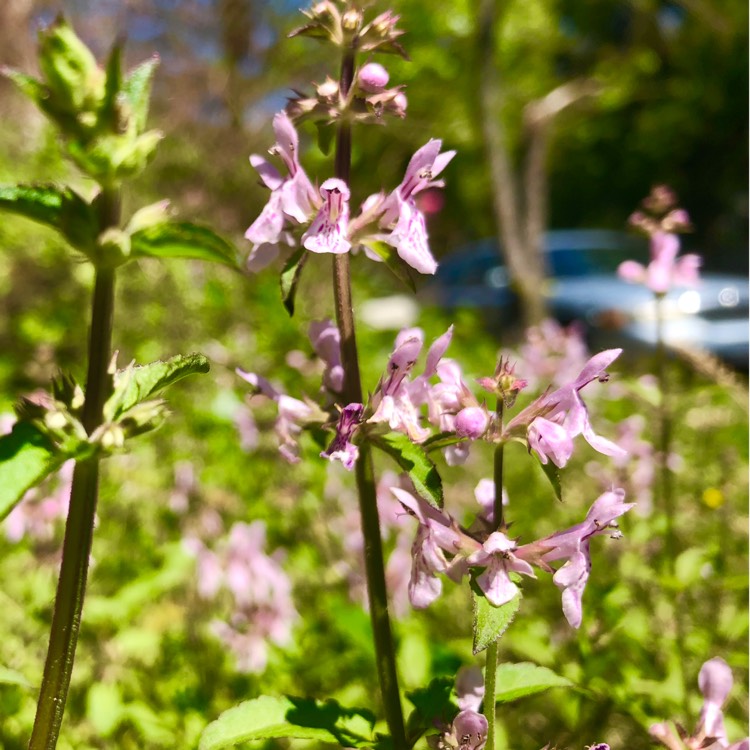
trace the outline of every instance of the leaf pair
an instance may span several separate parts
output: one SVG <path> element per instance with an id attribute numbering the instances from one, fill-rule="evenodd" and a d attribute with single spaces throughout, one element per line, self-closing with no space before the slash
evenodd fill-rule
<path id="1" fill-rule="evenodd" d="M 37 485 L 60 467 L 65 460 L 79 457 L 80 452 L 63 451 L 52 442 L 39 425 L 31 421 L 18 421 L 10 433 L 0 437 L 0 520 L 6 517 L 23 496 L 26 491 Z M 165 387 L 191 374 L 209 372 L 209 363 L 203 355 L 194 354 L 185 356 L 177 356 L 165 361 L 159 361 L 140 367 L 132 365 L 114 376 L 114 390 L 104 407 L 105 427 L 111 427 L 116 423 L 120 429 L 136 434 L 143 425 L 131 423 L 137 420 L 140 415 L 132 413 Z"/>

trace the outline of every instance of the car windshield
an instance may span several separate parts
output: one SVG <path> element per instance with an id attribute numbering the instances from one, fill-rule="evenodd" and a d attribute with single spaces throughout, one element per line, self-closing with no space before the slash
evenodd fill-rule
<path id="1" fill-rule="evenodd" d="M 603 249 L 572 248 L 568 249 L 555 249 L 547 255 L 551 275 L 555 277 L 570 277 L 587 276 L 599 274 L 612 274 L 616 273 L 617 268 L 623 261 L 634 258 L 634 252 L 629 248 L 611 248 Z"/>

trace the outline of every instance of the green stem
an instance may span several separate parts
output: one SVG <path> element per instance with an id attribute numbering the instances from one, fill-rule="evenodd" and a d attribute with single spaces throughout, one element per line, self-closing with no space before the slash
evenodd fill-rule
<path id="1" fill-rule="evenodd" d="M 76 463 L 73 476 L 70 501 L 48 650 L 29 750 L 53 750 L 56 746 L 68 693 L 81 621 L 98 495 L 99 463 L 97 456 Z M 82 421 L 89 435 L 101 424 L 103 406 L 107 396 L 107 374 L 111 353 L 111 337 L 114 307 L 114 269 L 100 268 L 96 272 L 88 347 L 88 368 Z M 119 200 L 116 192 L 104 193 L 101 205 L 102 227 L 117 226 L 119 222 Z"/>
<path id="2" fill-rule="evenodd" d="M 495 734 L 496 712 L 495 698 L 496 690 L 496 677 L 498 658 L 498 641 L 494 640 L 488 647 L 485 668 L 485 713 L 488 723 L 487 743 L 486 744 L 487 750 L 495 750 Z M 500 442 L 495 446 L 494 459 L 494 480 L 495 492 L 493 506 L 495 529 L 503 530 L 505 526 L 503 503 L 503 477 L 504 455 L 504 443 Z M 502 435 L 504 410 L 504 400 L 498 396 L 496 408 L 498 432 Z"/>
<path id="3" fill-rule="evenodd" d="M 370 446 L 364 442 L 360 447 L 355 469 L 364 542 L 365 567 L 370 614 L 375 646 L 377 670 L 386 719 L 392 739 L 394 750 L 406 750 L 407 744 L 397 676 L 394 645 L 389 615 L 384 562 L 372 458 Z M 345 375 L 343 393 L 344 403 L 362 403 L 363 399 L 353 313 L 349 253 L 333 255 L 333 282 L 337 324 L 341 338 L 341 357 Z M 351 159 L 351 124 L 344 120 L 338 125 L 336 146 L 335 169 L 336 176 L 349 184 Z M 354 53 L 350 50 L 343 59 L 340 83 L 343 97 L 347 95 L 354 76 Z"/>
<path id="4" fill-rule="evenodd" d="M 659 391 L 659 403 L 658 414 L 659 424 L 658 445 L 659 499 L 665 517 L 664 560 L 664 570 L 670 578 L 674 578 L 676 557 L 679 553 L 675 527 L 675 517 L 676 513 L 672 477 L 668 464 L 671 449 L 672 429 L 666 350 L 664 338 L 664 323 L 663 294 L 655 294 L 656 314 L 656 372 Z M 681 680 L 683 709 L 686 715 L 689 715 L 688 699 L 691 689 L 687 674 L 686 664 L 685 637 L 679 591 L 674 591 L 671 598 L 672 618 L 675 628 L 674 634 L 678 665 Z"/>

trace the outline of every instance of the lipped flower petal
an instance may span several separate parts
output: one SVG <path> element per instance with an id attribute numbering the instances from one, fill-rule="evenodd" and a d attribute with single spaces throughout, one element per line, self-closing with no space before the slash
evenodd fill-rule
<path id="1" fill-rule="evenodd" d="M 321 184 L 320 193 L 323 198 L 323 203 L 310 227 L 302 236 L 302 243 L 305 248 L 315 253 L 326 253 L 341 254 L 350 251 L 351 244 L 347 238 L 347 232 L 349 216 L 349 204 L 350 190 L 342 180 L 332 178 Z"/>

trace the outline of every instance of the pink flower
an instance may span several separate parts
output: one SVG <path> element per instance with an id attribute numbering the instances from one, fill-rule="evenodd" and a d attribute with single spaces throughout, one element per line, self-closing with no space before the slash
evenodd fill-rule
<path id="1" fill-rule="evenodd" d="M 578 629 L 582 619 L 582 597 L 591 569 L 589 540 L 596 535 L 608 533 L 616 538 L 620 535 L 616 522 L 617 518 L 633 507 L 634 503 L 623 503 L 625 492 L 620 489 L 602 494 L 592 505 L 584 521 L 564 531 L 556 533 L 529 546 L 529 548 L 545 548 L 550 549 L 541 556 L 541 562 L 545 564 L 566 558 L 565 564 L 554 573 L 553 581 L 562 591 L 562 603 L 563 613 L 571 626 Z"/>
<path id="2" fill-rule="evenodd" d="M 408 377 L 414 366 L 423 346 L 423 332 L 419 329 L 404 329 L 397 336 L 394 350 L 390 358 L 385 372 L 371 400 L 371 405 L 375 411 L 368 421 L 372 423 L 387 422 L 392 430 L 404 432 L 413 442 L 423 442 L 431 433 L 420 424 L 419 408 L 426 398 L 429 388 L 429 378 L 433 376 L 440 360 L 446 349 L 452 336 L 452 327 L 433 343 L 428 352 L 424 371 L 421 375 L 410 381 Z"/>
<path id="3" fill-rule="evenodd" d="M 395 247 L 400 257 L 407 263 L 421 273 L 434 274 L 437 269 L 437 264 L 429 249 L 424 217 L 417 206 L 413 196 L 430 187 L 442 186 L 443 182 L 434 180 L 444 169 L 454 156 L 456 151 L 440 152 L 442 140 L 432 139 L 415 153 L 410 161 L 401 184 L 386 198 L 382 205 L 382 216 L 379 223 L 382 228 L 392 230 L 389 234 L 382 235 L 381 239 Z"/>
<path id="4" fill-rule="evenodd" d="M 349 203 L 350 191 L 346 184 L 340 179 L 332 178 L 325 181 L 320 188 L 320 193 L 323 199 L 323 203 L 309 228 L 302 236 L 302 244 L 306 249 L 316 253 L 326 253 L 341 254 L 350 250 L 351 244 L 347 238 L 347 232 L 349 217 Z"/>
<path id="5" fill-rule="evenodd" d="M 315 206 L 319 205 L 319 199 L 309 179 L 299 163 L 298 155 L 299 149 L 298 135 L 286 112 L 282 111 L 274 116 L 273 126 L 277 141 L 269 152 L 280 157 L 289 175 L 283 178 L 276 168 L 264 158 L 256 154 L 251 155 L 250 162 L 258 172 L 262 181 L 271 191 L 271 196 L 259 216 L 247 230 L 244 236 L 254 244 L 248 261 L 254 271 L 273 260 L 278 251 L 277 246 L 282 239 L 284 227 L 290 220 L 299 224 L 307 222 Z"/>
<path id="6" fill-rule="evenodd" d="M 352 471 L 359 456 L 358 447 L 349 441 L 360 424 L 364 406 L 358 403 L 353 403 L 348 405 L 342 410 L 334 439 L 326 450 L 319 455 L 322 457 L 327 458 L 331 461 L 337 460 L 341 462 L 347 470 Z"/>
<path id="7" fill-rule="evenodd" d="M 618 275 L 626 281 L 633 283 L 643 283 L 656 294 L 663 295 L 674 286 L 697 286 L 700 281 L 698 272 L 701 264 L 701 258 L 693 253 L 678 258 L 680 244 L 678 235 L 660 230 L 651 233 L 651 260 L 647 267 L 635 261 L 629 260 L 622 263 L 618 268 Z"/>
<path id="8" fill-rule="evenodd" d="M 338 328 L 329 318 L 321 321 L 312 321 L 307 331 L 314 350 L 318 357 L 325 363 L 326 367 L 323 377 L 323 385 L 336 395 L 342 391 L 344 382 L 344 369 L 341 361 L 340 344 L 340 333 Z"/>
<path id="9" fill-rule="evenodd" d="M 580 395 L 580 390 L 595 380 L 603 382 L 609 379 L 605 369 L 622 353 L 621 348 L 601 352 L 590 359 L 573 382 L 550 393 L 544 394 L 512 419 L 507 426 L 504 436 L 511 437 L 520 431 L 525 430 L 530 449 L 534 450 L 543 464 L 550 460 L 562 469 L 572 454 L 572 439 L 582 434 L 584 438 L 595 450 L 606 455 L 622 457 L 627 453 L 614 443 L 594 433 L 589 418 L 587 408 Z"/>
<path id="10" fill-rule="evenodd" d="M 529 563 L 517 557 L 514 553 L 517 547 L 516 543 L 500 531 L 491 533 L 481 549 L 468 557 L 467 564 L 474 566 L 485 566 L 484 572 L 477 577 L 477 583 L 490 603 L 494 606 L 499 607 L 513 599 L 519 593 L 519 588 L 509 577 L 510 571 L 536 578 L 535 573 Z"/>

